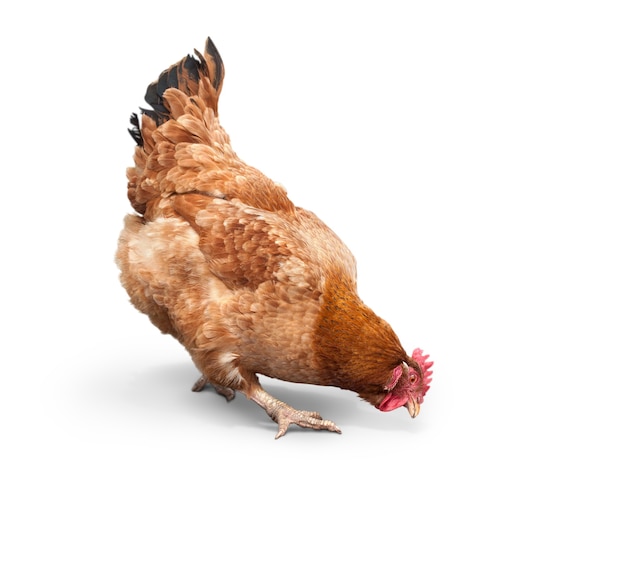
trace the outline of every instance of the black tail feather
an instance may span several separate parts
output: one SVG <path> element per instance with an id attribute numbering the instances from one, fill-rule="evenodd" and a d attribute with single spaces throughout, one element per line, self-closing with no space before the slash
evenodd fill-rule
<path id="1" fill-rule="evenodd" d="M 205 44 L 205 52 L 210 58 L 214 66 L 213 74 L 211 74 L 213 87 L 219 92 L 224 78 L 224 66 L 220 55 L 216 47 L 209 36 Z M 195 52 L 199 55 L 197 51 Z"/>
<path id="2" fill-rule="evenodd" d="M 131 136 L 134 140 L 138 146 L 143 146 L 143 138 L 141 133 L 138 115 L 136 113 L 132 113 L 130 118 L 130 122 L 133 126 L 130 128 L 128 130 Z"/>

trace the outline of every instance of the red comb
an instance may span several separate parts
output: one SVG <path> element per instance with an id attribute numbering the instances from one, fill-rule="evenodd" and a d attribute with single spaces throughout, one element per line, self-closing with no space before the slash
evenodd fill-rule
<path id="1" fill-rule="evenodd" d="M 432 380 L 432 372 L 431 368 L 434 362 L 432 361 L 427 361 L 430 356 L 428 354 L 424 355 L 422 350 L 420 348 L 416 348 L 412 354 L 412 358 L 419 366 L 422 377 L 424 388 L 424 395 L 428 390 L 430 386 L 429 385 Z"/>

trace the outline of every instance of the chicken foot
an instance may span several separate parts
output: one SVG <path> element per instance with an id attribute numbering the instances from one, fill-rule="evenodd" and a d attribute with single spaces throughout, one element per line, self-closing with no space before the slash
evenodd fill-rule
<path id="1" fill-rule="evenodd" d="M 235 391 L 231 388 L 227 387 L 214 383 L 210 382 L 206 376 L 202 375 L 195 383 L 192 388 L 192 391 L 197 392 L 202 391 L 207 384 L 214 388 L 216 392 L 226 398 L 227 401 L 231 401 L 235 396 Z"/>
<path id="2" fill-rule="evenodd" d="M 263 408 L 267 413 L 271 419 L 277 423 L 279 427 L 276 439 L 282 437 L 287 431 L 289 425 L 295 424 L 303 428 L 309 428 L 317 430 L 327 430 L 341 434 L 341 430 L 331 421 L 322 419 L 320 413 L 301 410 L 298 410 L 275 398 L 262 389 L 261 385 L 256 385 L 249 395 L 249 398 Z"/>

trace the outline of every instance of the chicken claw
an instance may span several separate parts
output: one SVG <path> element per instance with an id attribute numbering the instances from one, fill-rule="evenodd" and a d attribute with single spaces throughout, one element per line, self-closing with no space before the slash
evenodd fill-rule
<path id="1" fill-rule="evenodd" d="M 202 391 L 207 384 L 214 388 L 216 392 L 226 398 L 227 401 L 231 401 L 235 396 L 235 392 L 232 388 L 226 387 L 210 382 L 206 376 L 202 375 L 195 383 L 192 388 L 192 391 L 197 392 Z"/>
<path id="2" fill-rule="evenodd" d="M 316 430 L 327 430 L 341 434 L 341 430 L 331 421 L 322 419 L 319 413 L 295 409 L 287 404 L 273 397 L 266 392 L 260 386 L 249 396 L 252 400 L 265 409 L 270 418 L 278 424 L 279 428 L 275 439 L 282 437 L 287 431 L 289 425 L 295 424 L 303 428 L 310 428 Z"/>

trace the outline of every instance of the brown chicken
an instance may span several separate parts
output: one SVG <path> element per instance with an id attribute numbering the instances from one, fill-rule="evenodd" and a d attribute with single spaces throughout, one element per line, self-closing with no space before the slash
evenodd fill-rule
<path id="1" fill-rule="evenodd" d="M 147 315 L 160 332 L 171 334 L 185 347 L 202 375 L 192 388 L 196 392 L 209 385 L 230 401 L 238 390 L 265 409 L 279 427 L 276 438 L 284 435 L 290 425 L 340 432 L 338 427 L 315 412 L 298 410 L 274 398 L 261 387 L 257 374 L 292 382 L 332 386 L 353 391 L 383 412 L 404 406 L 415 418 L 431 381 L 431 362 L 418 348 L 409 357 L 390 326 L 361 301 L 356 291 L 356 266 L 352 254 L 336 234 L 311 212 L 294 206 L 283 188 L 238 158 L 218 120 L 218 101 L 224 76 L 222 59 L 209 37 L 203 54 L 196 51 L 162 73 L 148 88 L 144 99 L 152 108 L 142 110 L 141 120 L 133 113 L 130 132 L 137 144 L 134 156 L 135 166 L 127 170 L 129 199 L 137 214 L 127 215 L 115 258 L 121 271 L 121 281 L 136 308 Z"/>

